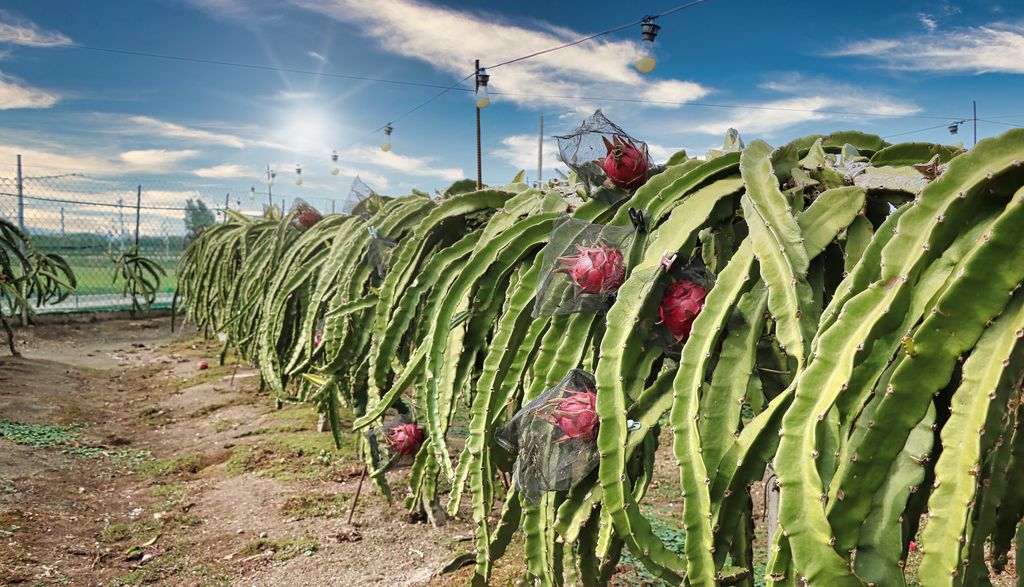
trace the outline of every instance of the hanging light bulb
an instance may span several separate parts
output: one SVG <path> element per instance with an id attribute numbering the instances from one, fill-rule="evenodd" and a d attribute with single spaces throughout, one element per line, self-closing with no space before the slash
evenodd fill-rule
<path id="1" fill-rule="evenodd" d="M 389 152 L 392 148 L 391 141 L 391 136 L 393 129 L 390 124 L 386 124 L 384 128 L 385 138 L 385 142 L 380 145 L 380 149 L 385 152 Z"/>
<path id="2" fill-rule="evenodd" d="M 485 68 L 478 68 L 476 75 L 476 107 L 479 109 L 483 109 L 490 105 L 490 98 L 487 86 L 489 79 L 489 74 L 487 74 Z"/>
<path id="3" fill-rule="evenodd" d="M 336 151 L 332 151 L 331 159 L 333 164 L 330 170 L 331 175 L 339 175 L 340 169 L 337 164 L 338 160 L 338 155 Z"/>
<path id="4" fill-rule="evenodd" d="M 954 135 L 958 134 L 958 130 L 959 124 L 958 122 L 954 122 L 948 126 L 949 134 Z"/>
<path id="5" fill-rule="evenodd" d="M 302 171 L 301 167 L 297 164 L 296 167 L 296 175 L 295 184 L 296 186 L 300 186 L 304 183 L 303 182 L 301 175 Z"/>
<path id="6" fill-rule="evenodd" d="M 253 200 L 255 199 L 256 195 L 256 191 L 254 186 L 251 186 L 250 195 L 250 199 Z"/>
<path id="7" fill-rule="evenodd" d="M 268 185 L 268 189 L 274 185 L 274 183 L 276 176 L 276 172 L 272 170 L 271 170 L 268 165 L 268 171 L 267 175 L 268 179 L 267 183 Z"/>
<path id="8" fill-rule="evenodd" d="M 654 21 L 654 17 L 646 16 L 641 23 L 642 31 L 642 53 L 634 62 L 634 66 L 639 73 L 644 74 L 649 74 L 655 69 L 656 63 L 654 51 L 654 42 L 660 28 Z"/>

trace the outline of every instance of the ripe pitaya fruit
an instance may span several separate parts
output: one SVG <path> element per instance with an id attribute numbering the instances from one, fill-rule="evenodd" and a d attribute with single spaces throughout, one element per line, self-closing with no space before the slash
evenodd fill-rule
<path id="1" fill-rule="evenodd" d="M 304 228 L 310 228 L 322 219 L 322 217 L 320 213 L 310 205 L 303 203 L 296 207 L 297 212 L 296 217 L 297 223 Z"/>
<path id="2" fill-rule="evenodd" d="M 661 321 L 677 340 L 681 341 L 689 336 L 693 322 L 703 307 L 707 292 L 705 288 L 699 284 L 688 280 L 683 280 L 669 285 L 666 289 L 660 304 L 660 311 Z"/>
<path id="3" fill-rule="evenodd" d="M 596 413 L 596 394 L 585 388 L 584 392 L 566 389 L 567 395 L 551 402 L 556 407 L 544 418 L 555 425 L 563 432 L 563 436 L 555 440 L 556 444 L 574 439 L 589 442 L 595 440 L 598 423 L 598 417 Z"/>
<path id="4" fill-rule="evenodd" d="M 10 280 L 10 276 L 6 274 L 0 274 L 0 282 L 9 282 Z"/>
<path id="5" fill-rule="evenodd" d="M 624 260 L 622 252 L 617 248 L 604 244 L 600 244 L 595 247 L 576 245 L 580 254 L 558 258 L 563 265 L 557 271 L 566 273 L 582 293 L 593 294 L 602 294 L 617 290 L 624 280 L 625 274 Z"/>
<path id="6" fill-rule="evenodd" d="M 421 427 L 414 423 L 408 422 L 404 422 L 399 424 L 388 430 L 385 437 L 387 443 L 391 450 L 400 455 L 405 456 L 412 455 L 416 453 L 423 441 L 424 437 L 424 433 Z"/>
<path id="7" fill-rule="evenodd" d="M 614 135 L 613 142 L 602 136 L 607 153 L 601 164 L 608 180 L 615 186 L 625 190 L 631 191 L 641 186 L 647 180 L 648 162 L 647 155 L 630 142 Z"/>
<path id="8" fill-rule="evenodd" d="M 198 369 L 200 370 L 204 370 L 208 369 L 209 365 L 207 361 L 205 360 L 200 360 L 198 364 Z"/>

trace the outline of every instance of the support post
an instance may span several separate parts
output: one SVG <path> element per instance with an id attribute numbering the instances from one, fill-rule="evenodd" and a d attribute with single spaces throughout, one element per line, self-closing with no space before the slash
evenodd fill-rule
<path id="1" fill-rule="evenodd" d="M 973 116 L 973 145 L 976 145 L 977 141 L 977 111 L 976 100 L 972 100 Z"/>
<path id="2" fill-rule="evenodd" d="M 20 231 L 25 232 L 25 216 L 23 186 L 22 159 L 21 154 L 17 154 L 17 183 L 18 209 L 18 226 Z M 28 308 L 23 306 L 21 314 L 21 326 L 28 326 Z M 27 300 L 27 291 L 25 291 L 25 285 L 22 285 L 22 291 L 23 297 Z M 12 340 L 12 354 L 14 353 L 13 342 Z M 24 249 L 19 246 L 24 254 Z"/>
<path id="3" fill-rule="evenodd" d="M 230 193 L 227 193 L 225 197 L 225 205 L 223 215 L 223 220 L 226 224 L 227 220 L 227 211 L 229 207 L 229 205 Z"/>
<path id="4" fill-rule="evenodd" d="M 135 222 L 134 241 L 134 245 L 137 251 L 139 245 L 140 235 L 141 206 L 141 183 L 137 187 L 136 216 Z"/>
<path id="5" fill-rule="evenodd" d="M 537 183 L 537 187 L 539 190 L 542 186 L 543 154 L 543 140 L 544 118 L 541 114 L 539 118 L 538 145 Z"/>
<path id="6" fill-rule="evenodd" d="M 482 189 L 483 185 L 482 180 L 482 163 L 481 130 L 481 117 L 480 108 L 476 106 L 476 148 L 477 170 L 477 189 Z M 478 58 L 475 62 L 476 73 L 479 74 L 480 68 L 480 62 Z"/>

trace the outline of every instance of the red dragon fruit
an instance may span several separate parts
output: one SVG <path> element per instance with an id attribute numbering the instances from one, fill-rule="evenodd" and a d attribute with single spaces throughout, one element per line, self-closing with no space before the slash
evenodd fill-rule
<path id="1" fill-rule="evenodd" d="M 607 153 L 601 164 L 608 180 L 615 186 L 628 191 L 632 191 L 642 185 L 647 180 L 648 162 L 646 154 L 640 150 L 629 141 L 616 136 L 610 141 L 602 136 Z"/>
<path id="2" fill-rule="evenodd" d="M 397 425 L 386 432 L 386 441 L 391 450 L 400 455 L 405 456 L 415 454 L 424 440 L 424 433 L 421 427 L 414 423 L 409 422 L 405 422 Z"/>
<path id="3" fill-rule="evenodd" d="M 6 274 L 0 274 L 0 282 L 9 282 L 10 280 L 10 276 Z"/>
<path id="4" fill-rule="evenodd" d="M 560 429 L 564 435 L 555 440 L 556 444 L 575 439 L 587 442 L 595 440 L 598 423 L 598 418 L 596 412 L 596 394 L 585 387 L 585 391 L 566 390 L 568 394 L 552 402 L 556 407 L 544 418 Z"/>
<path id="5" fill-rule="evenodd" d="M 322 219 L 321 214 L 311 206 L 307 204 L 300 204 L 297 208 L 296 220 L 300 226 L 309 229 Z"/>
<path id="6" fill-rule="evenodd" d="M 668 285 L 660 304 L 660 311 L 661 321 L 679 342 L 689 336 L 693 322 L 703 307 L 707 292 L 704 287 L 692 281 L 684 280 Z"/>
<path id="7" fill-rule="evenodd" d="M 323 340 L 323 336 L 324 334 L 322 330 L 316 330 L 314 337 L 314 347 L 319 348 Z"/>
<path id="8" fill-rule="evenodd" d="M 563 265 L 557 271 L 566 273 L 582 293 L 593 294 L 601 294 L 617 290 L 624 280 L 625 274 L 624 260 L 621 251 L 615 247 L 603 244 L 591 247 L 576 244 L 579 254 L 558 258 Z"/>

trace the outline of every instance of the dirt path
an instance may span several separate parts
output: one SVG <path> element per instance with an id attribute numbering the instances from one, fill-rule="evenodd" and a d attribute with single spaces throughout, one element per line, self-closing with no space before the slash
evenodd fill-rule
<path id="1" fill-rule="evenodd" d="M 316 415 L 310 406 L 290 406 L 277 411 L 266 395 L 258 395 L 254 371 L 217 366 L 217 348 L 192 337 L 171 336 L 167 319 L 42 326 L 23 330 L 17 336 L 25 358 L 0 357 L 0 585 L 378 585 L 462 584 L 458 576 L 434 577 L 443 564 L 472 549 L 470 525 L 455 519 L 440 529 L 410 520 L 400 501 L 406 467 L 390 472 L 397 495 L 392 506 L 365 487 L 351 526 L 346 521 L 360 473 L 350 436 L 342 449 L 335 449 L 328 434 L 314 432 Z M 200 359 L 209 360 L 210 369 L 198 369 Z"/>

